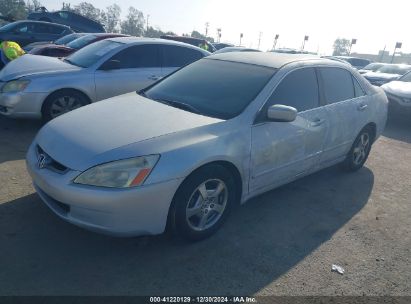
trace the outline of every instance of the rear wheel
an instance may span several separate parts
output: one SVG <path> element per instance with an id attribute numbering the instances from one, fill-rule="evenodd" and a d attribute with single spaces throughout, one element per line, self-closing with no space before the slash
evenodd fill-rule
<path id="1" fill-rule="evenodd" d="M 184 238 L 192 241 L 204 239 L 215 233 L 221 226 L 227 217 L 234 203 L 236 195 L 235 190 L 235 183 L 231 174 L 224 167 L 217 165 L 211 165 L 200 169 L 185 180 L 175 195 L 171 212 L 172 229 Z"/>
<path id="2" fill-rule="evenodd" d="M 373 138 L 373 133 L 370 128 L 366 127 L 360 133 L 355 140 L 343 164 L 344 168 L 349 171 L 357 171 L 363 166 L 367 159 L 371 149 Z"/>
<path id="3" fill-rule="evenodd" d="M 43 106 L 42 112 L 42 116 L 45 121 L 51 120 L 63 114 L 71 111 L 88 104 L 87 98 L 82 94 L 78 92 L 71 90 L 63 90 L 58 92 L 51 94 L 46 100 Z"/>

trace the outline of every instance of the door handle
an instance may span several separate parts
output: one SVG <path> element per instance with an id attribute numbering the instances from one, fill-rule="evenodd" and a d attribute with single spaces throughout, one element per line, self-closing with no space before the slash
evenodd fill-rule
<path id="1" fill-rule="evenodd" d="M 361 104 L 363 105 L 359 105 L 357 109 L 360 111 L 363 111 L 369 106 L 365 104 Z"/>
<path id="2" fill-rule="evenodd" d="M 311 125 L 312 127 L 316 127 L 322 125 L 325 121 L 325 119 L 317 119 L 313 121 L 312 120 Z"/>
<path id="3" fill-rule="evenodd" d="M 152 75 L 148 77 L 148 79 L 153 80 L 158 80 L 162 78 L 161 76 Z"/>

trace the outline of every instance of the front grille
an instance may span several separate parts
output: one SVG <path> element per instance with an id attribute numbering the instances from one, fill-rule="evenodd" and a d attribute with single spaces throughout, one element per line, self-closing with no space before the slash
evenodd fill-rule
<path id="1" fill-rule="evenodd" d="M 44 155 L 45 159 L 44 166 L 43 168 L 46 168 L 53 171 L 58 173 L 63 174 L 68 170 L 68 168 L 55 160 L 51 157 L 38 145 L 37 146 L 37 155 L 39 159 L 40 155 Z"/>

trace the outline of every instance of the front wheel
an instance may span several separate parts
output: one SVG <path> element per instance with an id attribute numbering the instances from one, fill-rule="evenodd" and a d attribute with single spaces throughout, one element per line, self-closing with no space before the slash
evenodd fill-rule
<path id="1" fill-rule="evenodd" d="M 373 139 L 373 134 L 370 128 L 364 128 L 357 137 L 354 142 L 352 147 L 343 164 L 344 168 L 349 171 L 357 171 L 363 166 L 367 159 L 370 152 Z"/>
<path id="2" fill-rule="evenodd" d="M 236 198 L 235 189 L 235 182 L 230 172 L 223 167 L 218 165 L 211 165 L 200 169 L 187 178 L 183 183 L 175 195 L 171 212 L 172 228 L 179 235 L 186 239 L 193 241 L 200 240 L 208 237 L 215 233 L 221 226 L 227 217 L 233 205 Z"/>
<path id="3" fill-rule="evenodd" d="M 71 111 L 88 104 L 88 100 L 86 99 L 84 95 L 78 92 L 70 90 L 64 90 L 51 94 L 46 100 L 43 106 L 42 113 L 43 118 L 45 121 L 49 121 L 63 114 Z"/>

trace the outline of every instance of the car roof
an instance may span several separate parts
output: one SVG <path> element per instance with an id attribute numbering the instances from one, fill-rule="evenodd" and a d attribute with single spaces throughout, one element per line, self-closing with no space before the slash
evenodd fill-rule
<path id="1" fill-rule="evenodd" d="M 129 44 L 150 43 L 159 44 L 176 45 L 183 46 L 189 48 L 195 49 L 201 51 L 205 54 L 205 53 L 210 54 L 210 53 L 200 48 L 187 43 L 182 42 L 173 40 L 170 40 L 158 38 L 152 38 L 140 37 L 131 36 L 127 37 L 119 37 L 106 39 L 108 40 L 125 44 Z"/>
<path id="2" fill-rule="evenodd" d="M 328 59 L 323 59 L 318 56 L 303 54 L 274 53 L 272 52 L 228 52 L 226 53 L 217 54 L 206 57 L 208 59 L 237 62 L 268 67 L 277 69 L 289 63 L 293 62 L 315 60 L 320 62 L 329 63 L 335 63 Z"/>
<path id="3" fill-rule="evenodd" d="M 33 23 L 40 24 L 51 25 L 60 27 L 64 27 L 65 28 L 70 29 L 70 27 L 62 24 L 50 22 L 43 21 L 31 20 L 19 20 L 12 23 Z"/>

